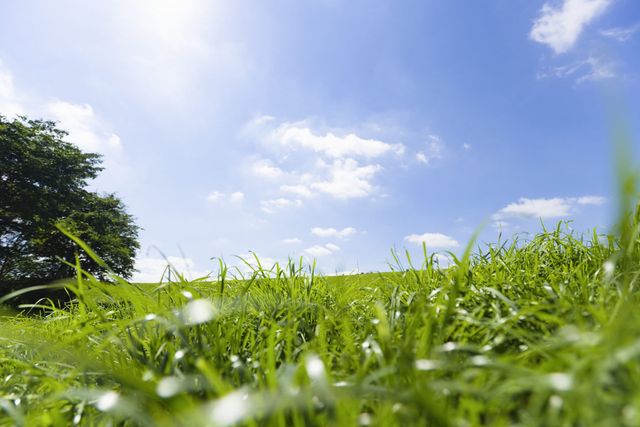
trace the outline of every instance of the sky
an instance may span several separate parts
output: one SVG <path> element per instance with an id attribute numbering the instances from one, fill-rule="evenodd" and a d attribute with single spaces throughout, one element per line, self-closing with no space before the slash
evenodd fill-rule
<path id="1" fill-rule="evenodd" d="M 299 1 L 119 0 L 104 2 L 25 0 L 19 2 L 0 0 L 0 114 L 11 119 L 17 114 L 58 122 L 58 127 L 69 132 L 67 139 L 85 151 L 103 153 L 105 170 L 90 185 L 92 190 L 118 194 L 142 228 L 134 281 L 158 282 L 168 261 L 192 280 L 218 271 L 220 259 L 244 272 L 255 253 L 266 267 L 292 259 L 317 260 L 317 271 L 327 274 L 389 271 L 393 251 L 409 254 L 417 267 L 423 262 L 422 244 L 443 263 L 464 252 L 475 230 L 486 220 L 479 244 L 508 240 L 516 233 L 534 233 L 567 220 L 576 233 L 611 229 L 615 215 L 615 170 L 612 158 L 611 117 L 625 117 L 636 146 L 640 138 L 636 124 L 640 115 L 640 3 L 636 0 L 559 0 L 415 1 L 303 0 Z"/>

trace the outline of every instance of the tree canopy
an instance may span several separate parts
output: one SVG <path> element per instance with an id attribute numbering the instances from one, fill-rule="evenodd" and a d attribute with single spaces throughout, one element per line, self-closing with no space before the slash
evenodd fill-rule
<path id="1" fill-rule="evenodd" d="M 100 266 L 58 230 L 57 225 L 62 226 L 84 241 L 118 274 L 127 279 L 134 272 L 134 259 L 139 246 L 137 240 L 139 228 L 123 203 L 113 194 L 91 192 L 86 190 L 88 180 L 95 178 L 101 170 L 101 155 L 83 152 L 76 146 L 63 140 L 67 132 L 56 128 L 55 122 L 29 119 L 23 117 L 10 121 L 0 115 L 0 294 L 28 286 L 38 285 L 72 276 L 76 273 L 60 259 L 75 264 L 75 256 L 78 251 L 83 269 L 103 279 L 105 273 Z"/>

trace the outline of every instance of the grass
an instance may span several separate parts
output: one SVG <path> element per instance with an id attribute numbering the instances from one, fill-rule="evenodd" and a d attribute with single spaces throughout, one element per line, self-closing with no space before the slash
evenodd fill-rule
<path id="1" fill-rule="evenodd" d="M 129 284 L 104 285 L 85 273 L 70 288 L 77 298 L 68 308 L 49 307 L 44 314 L 5 316 L 0 322 L 0 425 L 37 426 L 93 425 L 200 426 L 378 425 L 383 426 L 629 426 L 640 425 L 640 318 L 637 280 L 640 275 L 636 222 L 631 218 L 625 233 L 607 240 L 575 235 L 564 222 L 537 235 L 477 248 L 447 269 L 439 269 L 425 252 L 425 262 L 383 274 L 325 277 L 314 275 L 312 267 L 295 263 L 270 269 L 258 268 L 243 277 L 228 277 L 224 268 L 215 283 L 179 281 L 157 289 Z"/>

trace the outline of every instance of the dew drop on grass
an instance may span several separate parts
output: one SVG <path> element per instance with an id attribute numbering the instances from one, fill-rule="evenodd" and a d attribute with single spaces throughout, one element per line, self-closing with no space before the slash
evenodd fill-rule
<path id="1" fill-rule="evenodd" d="M 561 408 L 563 404 L 563 400 L 560 396 L 556 395 L 552 395 L 549 399 L 549 405 L 556 410 Z"/>
<path id="2" fill-rule="evenodd" d="M 245 392 L 238 391 L 230 394 L 218 400 L 214 405 L 210 415 L 212 421 L 217 425 L 224 426 L 228 426 L 236 424 L 241 421 L 244 416 L 248 414 L 249 411 L 248 400 Z"/>
<path id="3" fill-rule="evenodd" d="M 159 381 L 156 388 L 156 392 L 158 396 L 163 398 L 167 398 L 171 397 L 175 395 L 179 392 L 181 388 L 180 383 L 175 377 L 166 377 Z"/>
<path id="4" fill-rule="evenodd" d="M 312 379 L 315 380 L 323 379 L 325 375 L 325 368 L 323 362 L 317 357 L 309 357 L 306 362 L 306 368 L 308 376 Z"/>
<path id="5" fill-rule="evenodd" d="M 358 421 L 359 425 L 363 426 L 367 426 L 372 424 L 373 421 L 371 415 L 366 413 L 361 413 L 358 418 Z"/>
<path id="6" fill-rule="evenodd" d="M 490 360 L 485 356 L 481 355 L 478 355 L 471 358 L 471 360 L 472 364 L 476 366 L 486 366 L 490 364 Z"/>
<path id="7" fill-rule="evenodd" d="M 217 316 L 218 312 L 211 302 L 205 299 L 196 299 L 198 300 L 193 300 L 188 303 L 185 308 L 185 315 L 187 323 L 194 325 L 205 323 L 212 320 Z"/>
<path id="8" fill-rule="evenodd" d="M 98 400 L 96 404 L 96 408 L 101 411 L 108 411 L 114 407 L 118 403 L 119 396 L 116 392 L 112 391 L 108 391 L 101 396 Z"/>
<path id="9" fill-rule="evenodd" d="M 564 373 L 553 373 L 548 376 L 550 386 L 558 391 L 567 391 L 571 389 L 572 385 L 572 380 L 571 376 Z"/>
<path id="10" fill-rule="evenodd" d="M 416 370 L 425 371 L 429 371 L 439 369 L 442 365 L 441 361 L 435 360 L 431 360 L 422 359 L 418 360 L 414 360 L 414 367 Z"/>

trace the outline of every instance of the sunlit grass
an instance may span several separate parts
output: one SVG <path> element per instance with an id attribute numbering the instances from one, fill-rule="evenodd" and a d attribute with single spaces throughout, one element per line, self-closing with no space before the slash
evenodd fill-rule
<path id="1" fill-rule="evenodd" d="M 298 263 L 257 267 L 249 274 L 232 276 L 223 266 L 215 282 L 177 280 L 168 285 L 102 284 L 86 274 L 69 286 L 76 299 L 66 308 L 52 306 L 36 315 L 4 316 L 0 322 L 0 425 L 106 425 L 185 426 L 420 425 L 508 426 L 523 425 L 640 425 L 640 329 L 637 228 L 633 222 L 624 236 L 599 239 L 576 235 L 562 222 L 557 228 L 529 237 L 479 247 L 447 269 L 439 269 L 428 253 L 422 265 L 382 274 L 324 277 L 313 274 L 314 267 Z"/>

